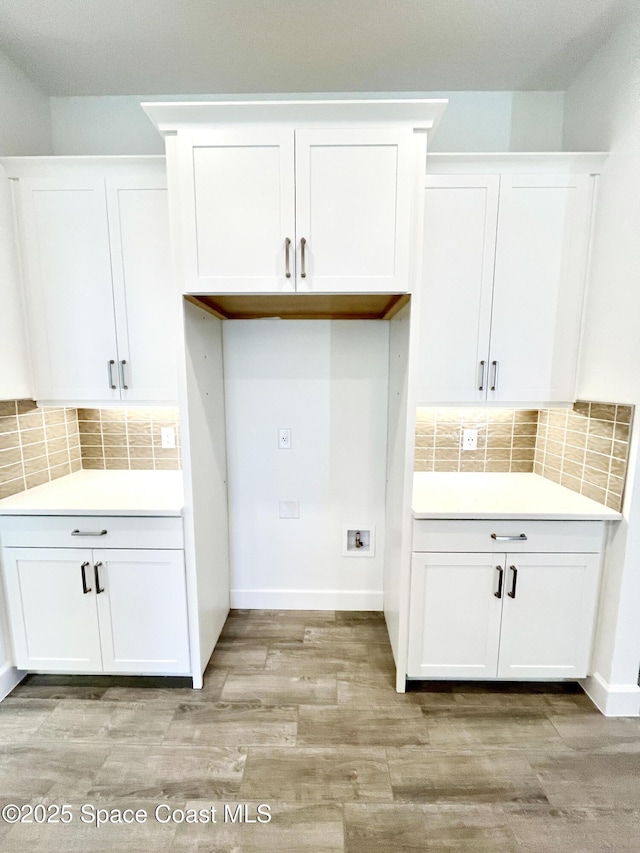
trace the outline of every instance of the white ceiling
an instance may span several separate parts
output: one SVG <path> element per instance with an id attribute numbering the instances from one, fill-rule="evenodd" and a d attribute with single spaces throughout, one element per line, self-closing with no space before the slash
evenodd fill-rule
<path id="1" fill-rule="evenodd" d="M 51 95 L 189 94 L 286 92 L 499 90 L 564 89 L 613 28 L 626 0 L 0 0 L 0 48 L 45 92 Z"/>

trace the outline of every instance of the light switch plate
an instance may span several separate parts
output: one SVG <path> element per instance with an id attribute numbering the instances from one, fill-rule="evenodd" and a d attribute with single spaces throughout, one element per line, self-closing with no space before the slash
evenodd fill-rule
<path id="1" fill-rule="evenodd" d="M 279 517 L 282 519 L 295 519 L 299 518 L 299 500 L 286 500 L 279 502 Z"/>

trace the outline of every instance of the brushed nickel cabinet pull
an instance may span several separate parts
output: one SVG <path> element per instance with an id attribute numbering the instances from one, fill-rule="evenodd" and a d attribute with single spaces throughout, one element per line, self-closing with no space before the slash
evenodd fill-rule
<path id="1" fill-rule="evenodd" d="M 507 593 L 508 597 L 515 599 L 516 595 L 517 573 L 517 569 L 513 564 L 508 568 L 513 572 L 512 579 L 512 586 L 510 592 Z"/>
<path id="2" fill-rule="evenodd" d="M 85 595 L 92 591 L 90 587 L 87 586 L 86 575 L 86 569 L 90 564 L 87 560 L 81 564 L 81 572 L 83 592 Z"/>
<path id="3" fill-rule="evenodd" d="M 99 594 L 104 592 L 104 588 L 100 586 L 99 572 L 99 568 L 103 565 L 102 562 L 96 562 L 94 565 L 94 576 L 96 588 L 96 593 Z"/>
<path id="4" fill-rule="evenodd" d="M 72 536 L 103 536 L 107 534 L 107 529 L 103 529 L 99 531 L 82 531 L 78 529 L 74 529 L 71 533 Z"/>
<path id="5" fill-rule="evenodd" d="M 285 240 L 285 278 L 291 278 L 290 261 L 290 253 L 291 239 L 287 237 Z"/>
<path id="6" fill-rule="evenodd" d="M 526 534 L 522 533 L 518 535 L 503 535 L 492 533 L 490 535 L 493 540 L 498 541 L 526 541 L 527 539 Z"/>
<path id="7" fill-rule="evenodd" d="M 116 391 L 117 387 L 114 383 L 113 374 L 113 368 L 115 364 L 115 360 L 111 359 L 107 361 L 108 373 L 108 384 L 111 389 Z"/>
<path id="8" fill-rule="evenodd" d="M 478 389 L 480 391 L 485 391 L 485 379 L 486 363 L 483 359 L 480 362 L 480 383 Z"/>
<path id="9" fill-rule="evenodd" d="M 300 242 L 301 250 L 301 278 L 306 278 L 305 250 L 306 244 L 307 242 L 305 238 L 301 238 Z"/>
<path id="10" fill-rule="evenodd" d="M 122 389 L 128 390 L 128 386 L 126 382 L 125 373 L 125 367 L 127 364 L 127 360 L 121 360 L 119 364 L 120 378 L 120 384 Z"/>
<path id="11" fill-rule="evenodd" d="M 495 597 L 499 599 L 502 597 L 503 579 L 504 571 L 501 566 L 496 566 L 497 571 L 499 572 L 498 589 L 494 594 Z"/>
<path id="12" fill-rule="evenodd" d="M 497 389 L 498 381 L 498 372 L 499 362 L 495 360 L 492 363 L 492 367 L 493 377 L 492 384 L 490 390 L 494 391 Z"/>

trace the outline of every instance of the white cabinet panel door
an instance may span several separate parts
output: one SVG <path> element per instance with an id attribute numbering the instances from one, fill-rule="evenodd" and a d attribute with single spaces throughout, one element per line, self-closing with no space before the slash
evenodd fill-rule
<path id="1" fill-rule="evenodd" d="M 500 556 L 484 554 L 416 554 L 412 558 L 408 676 L 418 678 L 432 678 L 487 679 L 496 677 L 502 600 L 496 597 L 500 574 L 496 566 L 504 567 Z"/>
<path id="2" fill-rule="evenodd" d="M 368 129 L 296 130 L 296 156 L 297 290 L 320 292 L 400 292 L 409 290 L 411 193 L 413 157 L 412 133 L 407 130 Z M 302 240 L 306 241 L 304 248 L 304 269 Z"/>
<path id="3" fill-rule="evenodd" d="M 508 570 L 503 610 L 498 677 L 508 679 L 547 678 L 580 678 L 588 675 L 598 588 L 599 554 L 519 554 L 507 556 Z M 513 589 L 516 571 L 515 598 L 508 595 Z"/>
<path id="4" fill-rule="evenodd" d="M 181 165 L 183 250 L 185 279 L 184 290 L 191 293 L 282 292 L 295 290 L 294 249 L 295 232 L 294 137 L 291 129 L 233 130 L 193 134 L 183 147 Z M 287 271 L 287 240 L 291 241 L 289 252 L 289 267 Z"/>
<path id="5" fill-rule="evenodd" d="M 189 674 L 189 651 L 186 597 L 183 553 L 179 551 L 135 550 L 96 550 L 93 554 L 98 570 L 102 593 L 96 591 L 105 673 L 169 674 Z"/>
<path id="6" fill-rule="evenodd" d="M 425 188 L 422 288 L 420 303 L 420 339 L 417 372 L 418 403 L 483 401 L 486 397 L 494 260 L 500 178 L 496 175 L 427 175 Z"/>
<path id="7" fill-rule="evenodd" d="M 44 672 L 94 673 L 103 671 L 95 600 L 93 569 L 90 550 L 76 549 L 5 549 L 3 553 L 7 588 L 7 599 L 12 605 L 12 632 L 16 664 L 18 668 Z M 82 567 L 84 563 L 85 583 L 83 587 Z"/>
<path id="8" fill-rule="evenodd" d="M 85 173 L 75 176 L 67 175 L 58 179 L 24 179 L 19 182 L 24 244 L 24 255 L 28 281 L 27 300 L 32 332 L 35 396 L 39 399 L 74 400 L 119 399 L 115 369 L 117 356 L 107 213 L 102 174 L 93 175 Z M 108 363 L 114 361 L 113 383 L 109 378 Z"/>
<path id="9" fill-rule="evenodd" d="M 113 271 L 115 309 L 117 324 L 118 368 L 122 399 L 138 401 L 177 401 L 177 377 L 176 344 L 181 307 L 178 291 L 173 282 L 165 167 L 163 162 L 143 166 L 121 167 L 106 172 L 106 186 Z"/>
<path id="10" fill-rule="evenodd" d="M 502 175 L 501 182 L 496 252 L 490 358 L 493 367 L 488 400 L 509 402 L 546 401 L 567 402 L 573 400 L 583 293 L 588 247 L 591 201 L 591 179 L 586 175 L 568 176 Z M 494 367 L 493 362 L 497 363 L 496 390 L 492 391 Z"/>

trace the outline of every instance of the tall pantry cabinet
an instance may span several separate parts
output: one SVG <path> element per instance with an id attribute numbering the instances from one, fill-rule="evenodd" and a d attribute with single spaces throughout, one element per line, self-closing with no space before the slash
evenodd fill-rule
<path id="1" fill-rule="evenodd" d="M 406 616 L 400 615 L 408 589 L 411 494 L 414 414 L 411 407 L 410 350 L 416 314 L 407 297 L 417 299 L 421 211 L 421 185 L 426 153 L 426 135 L 446 103 L 410 100 L 306 101 L 143 104 L 144 109 L 165 138 L 177 285 L 184 297 L 186 391 L 181 412 L 184 440 L 186 561 L 197 591 L 193 601 L 199 613 L 199 655 L 204 666 L 215 644 L 229 609 L 229 554 L 222 325 L 226 319 L 294 316 L 298 311 L 307 319 L 336 319 L 348 301 L 350 319 L 390 319 L 386 513 L 384 534 L 385 610 L 392 643 L 401 659 L 406 645 Z M 373 298 L 405 296 L 393 312 L 371 313 Z M 319 536 L 332 536 L 334 531 L 320 528 Z M 291 353 L 299 362 L 304 354 Z"/>

